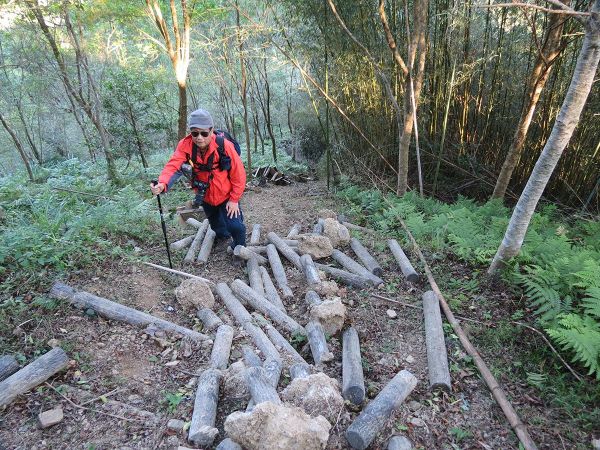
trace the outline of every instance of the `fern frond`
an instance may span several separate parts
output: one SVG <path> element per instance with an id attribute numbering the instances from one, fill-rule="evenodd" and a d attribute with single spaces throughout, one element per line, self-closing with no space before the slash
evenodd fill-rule
<path id="1" fill-rule="evenodd" d="M 515 278 L 523 288 L 526 295 L 530 301 L 530 306 L 534 308 L 534 312 L 542 323 L 551 323 L 561 314 L 567 313 L 571 312 L 572 299 L 569 295 L 562 298 L 558 288 L 557 275 L 552 271 L 535 265 L 525 267 L 526 274 L 515 274 Z"/>
<path id="2" fill-rule="evenodd" d="M 589 369 L 588 375 L 595 375 L 597 379 L 600 379 L 600 323 L 596 322 L 591 316 L 582 316 L 575 314 L 562 315 L 559 321 L 557 327 L 546 330 L 550 337 L 564 350 L 572 351 L 574 355 L 572 359 L 575 362 L 580 362 Z"/>
<path id="3" fill-rule="evenodd" d="M 600 287 L 592 286 L 594 287 L 589 287 L 586 291 L 587 297 L 582 299 L 582 304 L 587 315 L 596 317 L 600 319 Z"/>

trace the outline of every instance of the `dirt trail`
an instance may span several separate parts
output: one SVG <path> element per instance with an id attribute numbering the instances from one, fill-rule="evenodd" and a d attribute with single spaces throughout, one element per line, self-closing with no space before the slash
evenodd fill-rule
<path id="1" fill-rule="evenodd" d="M 176 449 L 178 445 L 189 446 L 180 434 L 167 430 L 167 421 L 174 418 L 189 421 L 192 413 L 195 377 L 206 365 L 208 353 L 197 347 L 186 359 L 182 342 L 168 339 L 151 339 L 141 330 L 119 323 L 88 316 L 68 306 L 61 306 L 29 333 L 38 340 L 58 339 L 75 363 L 72 368 L 52 380 L 53 387 L 64 384 L 89 392 L 93 398 L 110 392 L 108 397 L 86 405 L 87 409 L 77 408 L 49 388 L 23 396 L 0 415 L 0 449 L 82 448 L 87 449 Z M 360 335 L 366 387 L 370 398 L 374 397 L 399 370 L 409 369 L 419 381 L 414 391 L 387 424 L 370 448 L 385 448 L 388 439 L 395 433 L 405 433 L 418 448 L 516 448 L 516 441 L 497 406 L 454 339 L 447 339 L 454 392 L 450 394 L 432 394 L 429 390 L 422 314 L 418 309 L 406 308 L 376 299 L 357 289 L 342 289 L 342 298 L 348 309 L 347 323 L 355 327 Z M 132 266 L 124 262 L 97 268 L 96 273 L 73 275 L 68 283 L 100 296 L 123 303 L 188 327 L 198 324 L 193 311 L 183 309 L 175 300 L 174 289 L 183 279 L 143 266 Z M 303 231 L 311 231 L 319 208 L 327 207 L 341 213 L 339 200 L 329 196 L 322 184 L 314 182 L 261 188 L 245 193 L 242 206 L 249 234 L 254 223 L 261 223 L 263 239 L 270 230 L 285 236 L 293 223 L 301 223 Z M 403 302 L 419 304 L 425 284 L 412 286 L 405 282 L 391 255 L 382 251 L 384 242 L 362 235 L 361 240 L 372 250 L 384 269 L 385 288 L 378 293 Z M 246 279 L 243 269 L 233 267 L 222 243 L 214 249 L 207 266 L 181 266 L 185 251 L 173 254 L 175 267 L 213 280 L 229 282 L 236 278 Z M 307 286 L 301 273 L 284 262 L 295 300 L 286 304 L 288 314 L 304 324 L 306 312 L 303 296 Z M 349 448 L 343 434 L 359 411 L 348 406 L 342 411 L 332 428 L 328 448 Z M 120 406 L 109 399 L 156 414 L 156 422 L 147 418 L 125 421 L 92 410 L 113 413 Z M 36 424 L 37 413 L 61 405 L 66 419 L 50 429 L 40 430 Z M 335 335 L 328 341 L 335 358 L 325 369 L 327 374 L 341 381 L 341 335 Z M 215 444 L 223 438 L 223 421 L 228 414 L 246 405 L 238 399 L 221 397 L 217 420 L 220 435 Z M 249 342 L 237 327 L 230 363 L 239 359 L 241 345 Z M 164 248 L 143 249 L 153 262 L 165 264 Z M 191 234 L 192 230 L 170 229 L 170 241 Z M 84 402 L 81 391 L 62 393 L 78 405 Z M 215 310 L 223 319 L 234 325 L 218 298 Z M 385 312 L 391 308 L 397 312 L 397 318 L 391 320 Z M 311 361 L 310 350 L 300 348 L 306 359 Z M 290 381 L 283 376 L 280 387 Z M 177 365 L 166 366 L 170 361 L 178 361 Z"/>

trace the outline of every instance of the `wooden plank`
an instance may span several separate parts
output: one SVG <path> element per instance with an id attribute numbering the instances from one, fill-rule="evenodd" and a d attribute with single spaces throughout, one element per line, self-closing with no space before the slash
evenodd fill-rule
<path id="1" fill-rule="evenodd" d="M 216 235 L 216 233 L 209 227 L 204 238 L 200 251 L 198 255 L 197 262 L 204 264 L 206 264 L 210 255 L 214 242 Z"/>
<path id="2" fill-rule="evenodd" d="M 170 245 L 170 250 L 176 251 L 185 248 L 192 243 L 195 237 L 195 234 L 194 234 L 180 240 L 176 241 L 171 244 Z"/>
<path id="3" fill-rule="evenodd" d="M 441 389 L 451 392 L 451 380 L 449 370 L 448 361 L 441 316 L 438 298 L 433 291 L 427 291 L 422 295 L 425 332 L 430 386 L 432 390 Z"/>
<path id="4" fill-rule="evenodd" d="M 274 232 L 269 232 L 267 236 L 268 240 L 276 247 L 278 251 L 296 267 L 300 270 L 302 270 L 302 267 L 300 263 L 300 259 L 299 255 Z"/>
<path id="5" fill-rule="evenodd" d="M 261 296 L 264 297 L 265 295 L 265 291 L 260 271 L 258 262 L 256 258 L 250 258 L 246 263 L 247 270 L 247 274 L 249 279 L 250 287 L 255 291 Z"/>
<path id="6" fill-rule="evenodd" d="M 405 277 L 408 281 L 414 283 L 419 280 L 419 276 L 408 259 L 398 243 L 395 239 L 388 239 L 388 245 L 393 254 Z"/>
<path id="7" fill-rule="evenodd" d="M 353 422 L 345 433 L 346 438 L 350 444 L 354 449 L 363 450 L 367 448 L 371 443 L 390 417 L 413 390 L 417 383 L 417 379 L 408 371 L 402 370 L 389 382 L 377 396 L 373 399 Z"/>
<path id="8" fill-rule="evenodd" d="M 65 368 L 67 367 L 69 360 L 67 355 L 61 347 L 56 347 L 36 359 L 20 370 L 14 373 L 4 380 L 0 382 L 0 407 L 10 404 L 15 399 L 20 395 L 25 393 L 34 388 Z"/>
<path id="9" fill-rule="evenodd" d="M 219 389 L 222 376 L 221 371 L 211 368 L 204 371 L 199 378 L 194 405 L 194 408 L 188 436 L 188 440 L 198 446 L 203 447 L 210 447 L 218 433 L 218 429 L 213 425 L 215 425 L 219 394 Z"/>
<path id="10" fill-rule="evenodd" d="M 242 298 L 254 308 L 267 316 L 276 323 L 280 325 L 292 333 L 297 333 L 301 335 L 306 335 L 306 332 L 302 326 L 292 318 L 272 304 L 264 297 L 259 294 L 241 280 L 237 279 L 231 283 L 231 290 L 237 295 Z"/>
<path id="11" fill-rule="evenodd" d="M 354 273 L 367 279 L 375 286 L 383 285 L 383 280 L 378 277 L 374 275 L 367 269 L 339 250 L 334 249 L 332 253 L 332 257 L 346 269 L 352 273 Z"/>
<path id="12" fill-rule="evenodd" d="M 220 325 L 217 331 L 210 358 L 210 366 L 216 369 L 225 370 L 228 366 L 230 354 L 234 333 L 234 331 L 232 327 L 228 325 Z"/>
<path id="13" fill-rule="evenodd" d="M 368 270 L 375 275 L 379 277 L 383 276 L 383 270 L 379 264 L 375 259 L 369 252 L 362 244 L 358 239 L 352 237 L 350 244 L 352 249 L 359 259 Z"/>
<path id="14" fill-rule="evenodd" d="M 202 308 L 197 311 L 196 315 L 202 322 L 206 331 L 211 331 L 217 328 L 223 324 L 222 320 L 209 308 Z"/>
<path id="15" fill-rule="evenodd" d="M 260 242 L 261 225 L 259 224 L 254 224 L 253 227 L 250 240 L 250 245 L 258 245 Z"/>
<path id="16" fill-rule="evenodd" d="M 11 355 L 4 355 L 0 357 L 0 381 L 5 379 L 11 375 L 19 370 L 19 365 L 15 357 Z"/>
<path id="17" fill-rule="evenodd" d="M 318 321 L 310 321 L 306 326 L 306 331 L 313 358 L 316 365 L 320 365 L 326 362 L 333 360 L 333 355 L 329 350 L 322 326 Z"/>
<path id="18" fill-rule="evenodd" d="M 293 299 L 293 294 L 292 290 L 288 287 L 287 277 L 279 256 L 279 254 L 276 248 L 273 244 L 268 244 L 266 248 L 268 259 L 275 279 L 285 299 Z"/>
<path id="19" fill-rule="evenodd" d="M 192 263 L 195 259 L 208 229 L 209 229 L 209 224 L 208 219 L 205 219 L 198 228 L 197 232 L 192 242 L 184 259 L 184 263 Z M 189 221 L 193 219 L 188 219 Z"/>
<path id="20" fill-rule="evenodd" d="M 197 341 L 211 341 L 210 337 L 206 335 L 157 317 L 83 291 L 78 291 L 57 281 L 52 288 L 49 295 L 54 298 L 67 300 L 76 307 L 82 309 L 86 309 L 90 308 L 100 315 L 109 319 L 123 322 L 140 327 L 145 327 L 151 324 L 164 331 L 176 333 L 189 337 Z"/>
<path id="21" fill-rule="evenodd" d="M 361 405 L 365 399 L 365 389 L 361 355 L 358 333 L 353 327 L 349 327 L 343 334 L 342 378 L 342 394 L 344 398 L 356 405 Z"/>
<path id="22" fill-rule="evenodd" d="M 216 292 L 222 300 L 235 319 L 244 329 L 252 339 L 257 347 L 261 350 L 266 357 L 281 360 L 281 357 L 277 349 L 262 330 L 252 323 L 252 317 L 239 300 L 235 297 L 227 284 L 223 283 L 217 283 Z"/>
<path id="23" fill-rule="evenodd" d="M 305 254 L 300 257 L 300 261 L 302 268 L 302 270 L 309 286 L 315 286 L 320 284 L 321 282 L 317 268 L 312 258 L 309 254 Z"/>
<path id="24" fill-rule="evenodd" d="M 259 267 L 265 291 L 265 297 L 274 305 L 285 313 L 287 314 L 285 307 L 277 291 L 269 274 L 267 270 L 264 266 Z"/>

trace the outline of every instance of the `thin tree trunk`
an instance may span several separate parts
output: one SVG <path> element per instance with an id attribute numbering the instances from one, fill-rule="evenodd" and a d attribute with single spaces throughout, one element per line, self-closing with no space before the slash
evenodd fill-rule
<path id="1" fill-rule="evenodd" d="M 28 174 L 30 181 L 34 181 L 32 170 L 28 159 L 24 149 L 21 143 L 16 134 L 9 125 L 0 111 L 0 121 L 4 127 L 11 137 L 22 159 Z"/>
<path id="2" fill-rule="evenodd" d="M 185 137 L 187 133 L 187 96 L 186 79 L 177 82 L 178 86 L 178 95 L 179 99 L 178 114 L 178 138 L 181 139 Z"/>
<path id="3" fill-rule="evenodd" d="M 514 210 L 503 240 L 488 270 L 488 274 L 492 275 L 498 272 L 502 264 L 519 253 L 529 224 L 538 202 L 554 170 L 576 127 L 594 81 L 594 77 L 600 60 L 600 0 L 595 0 L 591 13 L 585 24 L 586 32 L 570 85 L 549 137 L 518 202 Z"/>
<path id="4" fill-rule="evenodd" d="M 528 83 L 528 89 L 526 95 L 526 101 L 523 107 L 513 140 L 497 180 L 492 198 L 504 198 L 512 174 L 519 161 L 527 135 L 538 101 L 552 69 L 553 65 L 561 51 L 561 41 L 563 28 L 565 20 L 565 15 L 553 13 L 550 18 L 544 44 L 539 53 Z M 564 4 L 570 4 L 568 0 Z"/>
<path id="5" fill-rule="evenodd" d="M 237 0 L 235 3 L 236 15 L 237 37 L 238 43 L 240 64 L 241 68 L 241 94 L 244 114 L 243 115 L 247 154 L 247 170 L 252 174 L 251 154 L 250 135 L 248 123 L 247 87 L 247 80 L 246 65 L 244 55 L 243 43 L 241 33 L 240 16 L 238 4 Z"/>

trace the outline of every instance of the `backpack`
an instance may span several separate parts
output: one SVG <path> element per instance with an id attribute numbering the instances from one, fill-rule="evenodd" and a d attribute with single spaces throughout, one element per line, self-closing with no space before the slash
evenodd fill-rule
<path id="1" fill-rule="evenodd" d="M 214 133 L 215 133 L 218 146 L 219 155 L 224 154 L 224 139 L 228 140 L 233 144 L 235 149 L 237 153 L 241 156 L 241 148 L 239 144 L 228 131 L 216 129 L 214 129 Z"/>

